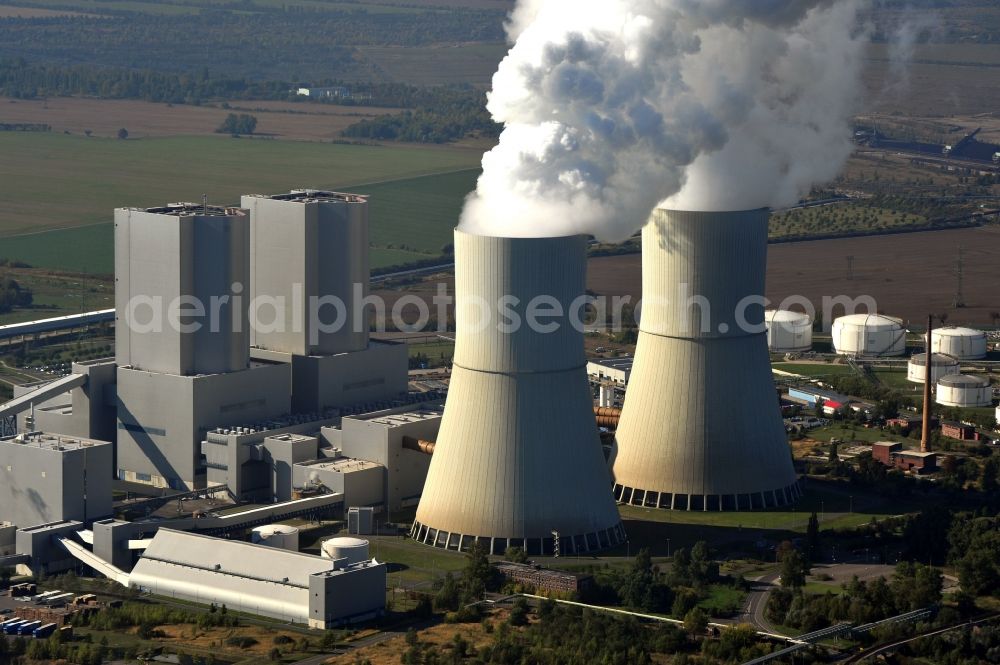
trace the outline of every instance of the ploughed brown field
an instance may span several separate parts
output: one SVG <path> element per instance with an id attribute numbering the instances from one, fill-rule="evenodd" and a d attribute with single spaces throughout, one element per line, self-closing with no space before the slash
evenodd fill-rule
<path id="1" fill-rule="evenodd" d="M 131 138 L 213 134 L 229 113 L 249 113 L 258 119 L 256 134 L 281 139 L 306 140 L 329 140 L 339 137 L 341 130 L 363 119 L 398 112 L 394 109 L 270 101 L 233 101 L 229 110 L 213 106 L 172 105 L 134 100 L 108 100 L 88 98 L 58 97 L 41 100 L 16 100 L 0 97 L 0 123 L 38 123 L 51 125 L 54 133 L 66 131 L 79 135 L 90 129 L 96 137 L 115 137 L 120 128 L 126 128 Z"/>
<path id="2" fill-rule="evenodd" d="M 928 314 L 948 313 L 947 324 L 997 325 L 991 314 L 1000 312 L 1000 225 L 979 228 L 813 241 L 768 245 L 767 298 L 775 305 L 790 296 L 806 296 L 820 312 L 823 297 L 871 295 L 877 303 L 879 311 L 919 325 Z M 640 254 L 612 257 L 599 257 L 589 260 L 588 288 L 599 294 L 641 296 Z M 966 307 L 959 309 L 952 306 L 957 287 L 956 266 L 959 246 L 964 247 L 964 296 Z M 854 256 L 853 280 L 847 280 L 848 256 Z"/>

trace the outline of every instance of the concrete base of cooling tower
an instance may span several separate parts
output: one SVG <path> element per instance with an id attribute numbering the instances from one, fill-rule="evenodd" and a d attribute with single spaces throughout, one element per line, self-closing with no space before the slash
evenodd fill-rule
<path id="1" fill-rule="evenodd" d="M 616 484 L 614 488 L 614 498 L 622 504 L 673 510 L 700 511 L 750 511 L 791 505 L 802 496 L 801 488 L 797 482 L 783 488 L 752 493 L 723 495 L 681 494 L 640 489 Z"/>
<path id="2" fill-rule="evenodd" d="M 682 339 L 641 332 L 612 454 L 614 498 L 620 503 L 678 510 L 721 511 L 754 510 L 791 504 L 801 495 L 772 377 L 764 334 L 728 338 Z"/>
<path id="3" fill-rule="evenodd" d="M 476 542 L 484 543 L 490 555 L 503 555 L 509 547 L 519 547 L 531 556 L 551 556 L 556 554 L 555 536 L 544 538 L 513 538 L 478 536 L 448 532 L 429 527 L 418 522 L 414 522 L 410 535 L 413 539 L 430 546 L 456 551 L 468 552 Z M 583 534 L 559 534 L 559 554 L 564 555 L 589 553 L 608 549 L 618 546 L 626 541 L 624 526 L 620 522 L 609 529 Z"/>

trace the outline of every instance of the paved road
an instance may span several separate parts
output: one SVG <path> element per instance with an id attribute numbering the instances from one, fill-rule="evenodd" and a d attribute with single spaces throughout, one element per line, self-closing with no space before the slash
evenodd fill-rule
<path id="1" fill-rule="evenodd" d="M 765 617 L 765 609 L 770 593 L 776 588 L 775 583 L 779 577 L 779 573 L 771 573 L 751 582 L 751 590 L 748 594 L 740 620 L 752 624 L 758 631 L 772 633 L 778 633 Z"/>

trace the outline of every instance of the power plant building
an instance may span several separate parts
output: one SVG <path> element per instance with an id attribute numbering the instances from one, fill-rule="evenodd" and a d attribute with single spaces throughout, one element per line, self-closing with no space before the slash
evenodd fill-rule
<path id="1" fill-rule="evenodd" d="M 386 565 L 373 560 L 342 567 L 329 559 L 267 546 L 220 539 L 168 529 L 159 529 L 128 577 L 129 586 L 151 593 L 206 604 L 224 605 L 229 609 L 307 625 L 321 630 L 378 617 L 385 609 Z"/>
<path id="2" fill-rule="evenodd" d="M 29 432 L 0 440 L 0 523 L 6 522 L 22 529 L 55 522 L 70 520 L 84 522 L 112 515 L 112 445 L 106 442 L 39 432 Z"/>
<path id="3" fill-rule="evenodd" d="M 290 369 L 284 365 L 249 361 L 249 316 L 236 298 L 249 279 L 249 218 L 243 210 L 176 203 L 162 208 L 115 210 L 117 413 L 117 459 L 118 479 L 176 489 L 205 487 L 205 469 L 201 459 L 200 442 L 204 431 L 229 422 L 269 418 L 290 412 Z"/>
<path id="4" fill-rule="evenodd" d="M 250 217 L 250 256 L 249 281 L 256 324 L 251 333 L 252 356 L 258 360 L 291 364 L 293 412 L 319 412 L 346 404 L 358 404 L 396 397 L 407 392 L 408 357 L 405 345 L 369 340 L 369 309 L 366 305 L 370 279 L 367 198 L 360 195 L 299 188 L 286 194 L 243 196 L 242 203 Z"/>
<path id="5" fill-rule="evenodd" d="M 766 259 L 768 213 L 767 209 L 736 212 L 697 212 L 657 210 L 642 231 L 643 261 L 643 302 L 635 361 L 618 426 L 612 459 L 615 498 L 622 503 L 676 510 L 746 510 L 791 504 L 800 494 L 771 373 L 763 308 L 759 303 L 743 307 L 750 295 L 763 302 Z"/>
<path id="6" fill-rule="evenodd" d="M 546 238 L 512 238 L 481 236 L 456 231 L 456 345 L 449 395 L 411 535 L 424 544 L 455 550 L 467 550 L 477 541 L 494 554 L 502 554 L 509 546 L 520 547 L 530 554 L 588 552 L 614 546 L 624 541 L 625 533 L 611 495 L 600 489 L 611 484 L 594 420 L 581 330 L 576 330 L 569 315 L 570 305 L 584 294 L 586 239 L 582 236 Z M 529 303 L 538 303 L 537 297 L 547 298 L 546 315 L 531 325 L 526 317 Z M 483 301 L 491 318 L 484 325 Z M 519 316 L 519 326 L 507 314 Z M 507 304 L 506 314 L 497 314 Z"/>

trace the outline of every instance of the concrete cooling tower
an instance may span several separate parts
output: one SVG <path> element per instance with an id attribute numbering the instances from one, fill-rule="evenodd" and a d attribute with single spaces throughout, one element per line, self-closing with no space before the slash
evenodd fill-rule
<path id="1" fill-rule="evenodd" d="M 560 554 L 594 551 L 614 546 L 625 540 L 624 530 L 608 488 L 610 478 L 599 441 L 587 377 L 582 332 L 571 325 L 568 314 L 573 301 L 585 293 L 585 237 L 513 238 L 478 236 L 456 231 L 456 345 L 449 395 L 411 535 L 420 542 L 442 548 L 467 551 L 476 541 L 485 542 L 492 554 L 501 554 L 510 546 L 521 547 L 530 554 L 552 554 L 557 546 Z M 538 322 L 556 329 L 545 333 L 527 321 L 533 307 L 549 313 L 561 307 L 562 314 L 537 316 Z"/>
<path id="2" fill-rule="evenodd" d="M 637 351 L 617 431 L 613 463 L 615 498 L 622 503 L 678 510 L 745 510 L 789 504 L 800 495 L 772 378 L 761 301 L 746 307 L 745 297 L 764 294 L 768 213 L 766 209 L 737 212 L 692 212 L 657 210 L 643 231 L 643 295 Z"/>

